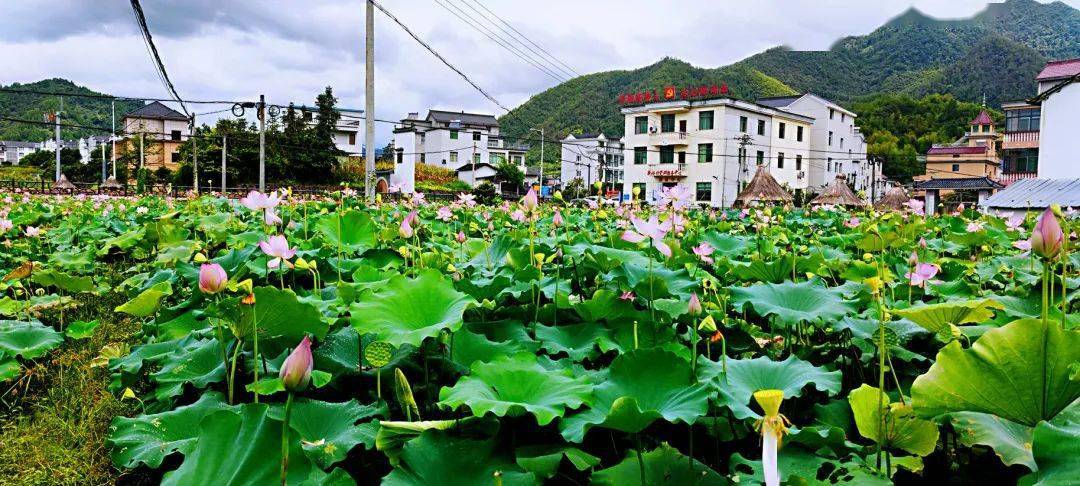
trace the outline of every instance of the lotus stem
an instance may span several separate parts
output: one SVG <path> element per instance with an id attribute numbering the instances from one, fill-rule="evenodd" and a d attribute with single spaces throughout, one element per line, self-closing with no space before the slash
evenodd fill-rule
<path id="1" fill-rule="evenodd" d="M 242 346 L 243 341 L 238 338 L 232 354 L 231 365 L 228 381 L 228 400 L 230 405 L 234 404 L 234 396 L 235 376 L 238 354 Z"/>
<path id="2" fill-rule="evenodd" d="M 293 400 L 293 393 L 289 392 L 286 400 L 284 419 L 282 427 L 281 460 L 280 477 L 281 485 L 284 486 L 286 483 L 288 466 L 289 444 L 289 425 L 291 416 L 291 412 Z"/>

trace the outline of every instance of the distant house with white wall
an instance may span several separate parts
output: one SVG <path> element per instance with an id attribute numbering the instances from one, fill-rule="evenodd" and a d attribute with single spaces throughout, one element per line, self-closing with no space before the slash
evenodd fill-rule
<path id="1" fill-rule="evenodd" d="M 885 180 L 880 161 L 872 161 L 867 158 L 865 138 L 855 123 L 857 114 L 827 99 L 811 93 L 797 95 L 757 99 L 759 104 L 814 118 L 808 136 L 812 162 L 807 165 L 807 188 L 813 192 L 820 192 L 839 175 L 844 175 L 856 191 L 864 191 L 869 198 L 872 179 L 877 178 L 876 194 L 880 197 L 885 193 Z"/>
<path id="2" fill-rule="evenodd" d="M 458 171 L 460 179 L 471 184 L 484 181 L 483 171 L 478 168 L 474 178 L 471 170 L 473 164 L 488 164 L 495 167 L 504 162 L 508 162 L 525 170 L 525 156 L 528 146 L 507 140 L 500 135 L 498 121 L 493 115 L 439 110 L 430 110 L 425 118 L 420 118 L 418 113 L 411 113 L 397 124 L 393 131 L 393 139 L 395 170 L 390 182 L 410 194 L 414 189 L 416 164 L 426 164 Z M 469 164 L 470 170 L 463 172 L 458 170 Z"/>
<path id="3" fill-rule="evenodd" d="M 1036 77 L 1038 85 L 1038 95 L 1031 100 L 1041 107 L 1041 116 L 1039 132 L 1038 163 L 1037 172 L 1040 179 L 1054 179 L 1080 178 L 1080 163 L 1077 158 L 1080 153 L 1080 58 L 1049 62 Z"/>
<path id="4" fill-rule="evenodd" d="M 561 143 L 561 157 L 560 183 L 564 188 L 573 180 L 580 179 L 587 188 L 596 182 L 601 182 L 607 187 L 620 189 L 623 183 L 624 147 L 621 139 L 608 137 L 602 133 L 569 134 Z"/>
<path id="5" fill-rule="evenodd" d="M 362 156 L 364 151 L 362 138 L 360 135 L 362 123 L 363 110 L 344 108 L 336 108 L 340 115 L 332 136 L 335 147 L 351 156 Z M 295 107 L 307 125 L 312 126 L 318 123 L 318 107 L 299 106 Z"/>
<path id="6" fill-rule="evenodd" d="M 19 165 L 20 160 L 24 157 L 39 150 L 41 144 L 37 142 L 15 141 L 0 141 L 0 163 L 11 165 Z"/>

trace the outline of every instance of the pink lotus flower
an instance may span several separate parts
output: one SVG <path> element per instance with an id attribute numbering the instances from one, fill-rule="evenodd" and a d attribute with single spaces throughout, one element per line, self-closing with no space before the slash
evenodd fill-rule
<path id="1" fill-rule="evenodd" d="M 461 193 L 463 194 L 459 194 L 457 202 L 462 205 L 466 207 L 471 208 L 476 205 L 475 196 L 471 194 Z"/>
<path id="2" fill-rule="evenodd" d="M 925 203 L 923 200 L 915 199 L 910 199 L 906 204 L 909 209 L 916 215 L 924 215 L 925 211 Z"/>
<path id="3" fill-rule="evenodd" d="M 638 243 L 649 240 L 650 244 L 666 257 L 671 257 L 671 248 L 662 241 L 670 229 L 668 222 L 660 223 L 657 216 L 653 214 L 648 221 L 635 217 L 630 220 L 635 229 L 625 231 L 620 239 L 632 243 Z"/>
<path id="4" fill-rule="evenodd" d="M 1019 240 L 1012 242 L 1012 246 L 1018 249 L 1025 251 L 1030 251 L 1032 247 L 1031 241 L 1029 238 L 1024 240 Z"/>
<path id="5" fill-rule="evenodd" d="M 296 250 L 290 249 L 285 236 L 279 235 L 273 235 L 268 240 L 258 243 L 264 254 L 274 257 L 267 262 L 267 267 L 271 269 L 277 269 L 283 261 L 290 269 L 293 265 L 288 261 L 295 255 Z"/>
<path id="6" fill-rule="evenodd" d="M 35 237 L 40 236 L 41 232 L 40 228 L 32 226 L 27 226 L 24 231 L 27 237 Z"/>
<path id="7" fill-rule="evenodd" d="M 11 220 L 5 219 L 0 219 L 0 234 L 7 232 L 13 228 L 13 224 Z"/>
<path id="8" fill-rule="evenodd" d="M 692 316 L 698 316 L 703 312 L 703 308 L 701 303 L 695 291 L 691 296 L 688 305 L 688 313 Z"/>
<path id="9" fill-rule="evenodd" d="M 413 210 L 403 219 L 399 227 L 399 235 L 403 238 L 407 239 L 413 237 L 415 233 L 413 226 L 418 220 L 418 216 L 417 211 Z"/>
<path id="10" fill-rule="evenodd" d="M 619 298 L 624 301 L 632 301 L 636 298 L 634 293 L 630 291 L 626 291 L 621 294 Z"/>
<path id="11" fill-rule="evenodd" d="M 564 222 L 563 218 L 560 211 L 556 210 L 552 218 L 552 222 L 553 226 L 558 227 L 563 226 Z"/>
<path id="12" fill-rule="evenodd" d="M 198 284 L 200 291 L 206 294 L 215 294 L 224 290 L 228 281 L 228 276 L 224 269 L 217 263 L 205 263 L 200 266 Z"/>
<path id="13" fill-rule="evenodd" d="M 277 206 L 280 202 L 280 198 L 276 192 L 266 194 L 256 191 L 252 191 L 245 197 L 240 199 L 240 203 L 249 209 L 254 210 L 260 210 L 271 209 Z"/>
<path id="14" fill-rule="evenodd" d="M 1025 219 L 1025 214 L 1016 214 L 1008 218 L 1005 223 L 1008 230 L 1018 231 L 1022 229 Z"/>
<path id="15" fill-rule="evenodd" d="M 858 217 L 852 216 L 850 219 L 844 222 L 844 226 L 850 228 L 854 228 L 858 227 L 860 223 L 860 219 Z"/>
<path id="16" fill-rule="evenodd" d="M 425 204 L 425 195 L 420 192 L 416 192 L 412 194 L 411 203 L 418 206 Z"/>
<path id="17" fill-rule="evenodd" d="M 690 187 L 686 185 L 678 184 L 672 187 L 662 189 L 660 194 L 661 198 L 660 207 L 671 207 L 675 209 L 683 209 L 690 206 L 694 199 L 694 194 Z"/>
<path id="18" fill-rule="evenodd" d="M 714 252 L 714 248 L 707 242 L 702 242 L 697 246 L 693 248 L 693 253 L 698 256 L 701 261 L 707 264 L 713 264 L 714 260 L 711 258 L 711 254 Z"/>
<path id="19" fill-rule="evenodd" d="M 1060 251 L 1064 241 L 1064 233 L 1051 208 L 1047 208 L 1040 216 L 1039 220 L 1034 227 L 1030 241 L 1032 250 L 1037 254 L 1048 259 L 1054 259 Z"/>
<path id="20" fill-rule="evenodd" d="M 534 188 L 530 188 L 526 195 L 521 199 L 521 205 L 525 210 L 530 212 L 536 209 L 539 203 L 537 195 Z"/>
<path id="21" fill-rule="evenodd" d="M 932 279 L 936 276 L 940 269 L 938 265 L 927 263 L 919 263 L 915 265 L 914 272 L 909 272 L 904 276 L 909 279 L 910 286 L 913 286 L 923 288 L 927 282 L 934 283 Z"/>
<path id="22" fill-rule="evenodd" d="M 973 233 L 981 231 L 984 229 L 984 223 L 978 221 L 974 221 L 968 223 L 966 227 L 966 232 Z"/>
<path id="23" fill-rule="evenodd" d="M 461 231 L 459 231 L 456 236 L 456 240 L 460 245 L 460 243 L 464 243 L 467 239 L 466 235 Z"/>
<path id="24" fill-rule="evenodd" d="M 511 213 L 511 219 L 517 222 L 524 222 L 526 218 L 525 214 L 522 210 L 518 209 Z"/>
<path id="25" fill-rule="evenodd" d="M 446 222 L 452 220 L 453 214 L 449 207 L 443 206 L 437 210 L 436 219 Z"/>
<path id="26" fill-rule="evenodd" d="M 264 209 L 264 223 L 268 226 L 274 226 L 278 224 L 282 223 L 282 219 L 276 214 L 275 210 L 271 208 Z"/>
<path id="27" fill-rule="evenodd" d="M 285 360 L 282 365 L 279 372 L 279 377 L 286 389 L 291 392 L 304 391 L 309 386 L 313 367 L 313 358 L 311 350 L 311 341 L 306 335 L 299 344 Z"/>

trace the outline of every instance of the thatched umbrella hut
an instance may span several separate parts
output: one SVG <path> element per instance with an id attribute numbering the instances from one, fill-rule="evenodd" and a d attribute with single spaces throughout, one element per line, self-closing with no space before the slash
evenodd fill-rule
<path id="1" fill-rule="evenodd" d="M 105 182 L 100 185 L 100 188 L 103 189 L 114 190 L 122 188 L 115 177 L 109 176 Z"/>
<path id="2" fill-rule="evenodd" d="M 793 197 L 775 180 L 766 167 L 759 165 L 756 170 L 754 176 L 746 187 L 737 196 L 734 203 L 734 207 L 747 207 L 751 206 L 755 203 L 770 203 L 781 204 L 793 202 Z"/>
<path id="3" fill-rule="evenodd" d="M 75 190 L 76 186 L 67 179 L 66 175 L 61 174 L 60 178 L 56 182 L 53 187 L 54 189 L 61 190 Z"/>
<path id="4" fill-rule="evenodd" d="M 874 205 L 874 207 L 879 210 L 887 210 L 900 211 L 906 209 L 907 203 L 910 199 L 905 190 L 901 186 L 896 186 L 891 189 L 879 200 Z"/>
<path id="5" fill-rule="evenodd" d="M 862 208 L 867 206 L 866 202 L 855 195 L 847 185 L 845 176 L 838 174 L 832 183 L 827 187 L 825 191 L 813 199 L 810 203 L 811 207 L 825 205 L 851 207 L 858 208 Z"/>

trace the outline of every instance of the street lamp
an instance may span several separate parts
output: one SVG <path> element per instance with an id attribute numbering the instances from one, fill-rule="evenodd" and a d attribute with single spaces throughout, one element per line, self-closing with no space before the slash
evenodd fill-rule
<path id="1" fill-rule="evenodd" d="M 540 163 L 539 184 L 541 188 L 540 195 L 543 196 L 544 176 L 543 166 L 544 160 L 544 132 L 543 128 L 530 128 L 529 131 L 536 131 L 540 133 L 541 139 L 541 150 Z"/>

